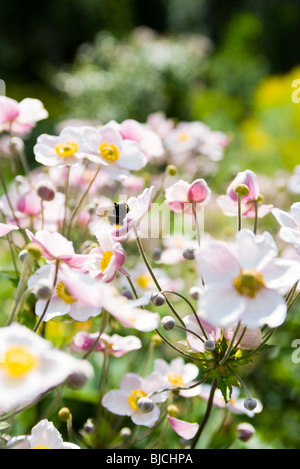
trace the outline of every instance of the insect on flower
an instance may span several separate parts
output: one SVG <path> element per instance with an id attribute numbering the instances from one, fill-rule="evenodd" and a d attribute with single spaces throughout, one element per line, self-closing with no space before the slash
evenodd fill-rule
<path id="1" fill-rule="evenodd" d="M 102 218 L 106 218 L 108 222 L 112 225 L 116 226 L 120 226 L 123 225 L 125 217 L 129 211 L 129 206 L 125 203 L 116 203 L 116 201 L 113 205 L 109 206 L 102 207 L 98 207 L 98 208 L 95 213 L 96 215 Z"/>

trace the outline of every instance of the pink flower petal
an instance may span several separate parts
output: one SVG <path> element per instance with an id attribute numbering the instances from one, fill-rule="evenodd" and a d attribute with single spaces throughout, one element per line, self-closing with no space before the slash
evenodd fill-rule
<path id="1" fill-rule="evenodd" d="M 169 421 L 172 428 L 178 435 L 187 440 L 192 439 L 196 434 L 198 430 L 199 426 L 197 423 L 191 423 L 181 420 L 178 419 L 174 417 L 168 416 Z"/>

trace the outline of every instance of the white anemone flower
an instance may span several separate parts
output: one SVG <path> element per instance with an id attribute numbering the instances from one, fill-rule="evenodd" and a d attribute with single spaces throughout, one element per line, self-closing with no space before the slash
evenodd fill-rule
<path id="1" fill-rule="evenodd" d="M 52 422 L 48 421 L 47 419 L 43 419 L 36 425 L 32 429 L 30 435 L 24 435 L 13 437 L 8 441 L 7 445 L 7 449 L 75 449 L 81 449 L 78 445 L 68 442 L 64 442 L 60 433 L 54 426 Z"/>
<path id="2" fill-rule="evenodd" d="M 93 369 L 90 363 L 85 360 L 80 360 L 62 351 L 55 349 L 51 343 L 30 330 L 25 326 L 14 323 L 9 326 L 0 328 L 0 380 L 1 412 L 7 412 L 20 406 L 27 405 L 39 398 L 45 393 L 67 380 L 70 376 L 78 373 L 83 374 L 88 380 L 93 374 Z"/>
<path id="3" fill-rule="evenodd" d="M 273 328 L 282 324 L 286 318 L 287 310 L 287 305 L 284 298 L 284 294 L 300 277 L 300 267 L 298 262 L 290 260 L 277 258 L 278 251 L 272 236 L 267 232 L 256 236 L 252 231 L 244 229 L 238 232 L 235 243 L 227 243 L 217 240 L 206 243 L 201 247 L 196 255 L 205 285 L 200 300 L 199 316 L 208 321 L 214 326 L 227 328 L 236 325 L 240 322 L 250 328 L 256 328 L 266 324 Z"/>
<path id="4" fill-rule="evenodd" d="M 118 415 L 129 416 L 136 425 L 142 425 L 152 427 L 158 419 L 160 415 L 160 410 L 157 403 L 162 402 L 169 396 L 165 393 L 159 393 L 152 396 L 151 399 L 154 404 L 153 409 L 149 412 L 143 413 L 138 406 L 138 399 L 147 397 L 151 393 L 162 389 L 165 382 L 160 374 L 155 372 L 145 378 L 143 378 L 137 374 L 133 373 L 128 373 L 124 375 L 121 381 L 120 388 L 111 390 L 106 393 L 102 400 L 102 405 L 111 412 Z"/>
<path id="5" fill-rule="evenodd" d="M 280 238 L 284 241 L 293 245 L 298 253 L 300 254 L 300 201 L 292 205 L 289 213 L 277 208 L 272 209 L 272 213 L 278 222 L 281 226 L 279 233 Z"/>

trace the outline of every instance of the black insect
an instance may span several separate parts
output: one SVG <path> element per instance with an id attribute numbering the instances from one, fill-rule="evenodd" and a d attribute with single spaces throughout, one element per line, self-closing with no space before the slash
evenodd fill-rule
<path id="1" fill-rule="evenodd" d="M 102 218 L 106 218 L 110 224 L 115 226 L 119 226 L 123 225 L 125 217 L 129 211 L 129 206 L 125 203 L 115 203 L 112 205 L 103 207 L 99 207 L 96 211 L 96 215 Z"/>

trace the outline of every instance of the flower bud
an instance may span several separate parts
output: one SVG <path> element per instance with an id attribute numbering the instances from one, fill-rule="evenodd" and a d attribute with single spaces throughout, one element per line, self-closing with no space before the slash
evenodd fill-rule
<path id="1" fill-rule="evenodd" d="M 161 326 L 166 330 L 172 330 L 175 326 L 175 321 L 173 317 L 171 316 L 166 316 L 162 318 L 161 322 Z"/>
<path id="2" fill-rule="evenodd" d="M 159 293 L 153 293 L 151 296 L 151 301 L 154 306 L 162 306 L 166 301 L 166 299 L 164 295 Z"/>
<path id="3" fill-rule="evenodd" d="M 33 258 L 33 259 L 38 261 L 41 257 L 43 252 L 42 248 L 39 244 L 35 243 L 30 243 L 26 245 L 25 248 Z"/>
<path id="4" fill-rule="evenodd" d="M 204 347 L 206 351 L 214 351 L 215 349 L 215 343 L 211 340 L 206 340 L 204 343 Z"/>
<path id="5" fill-rule="evenodd" d="M 152 411 L 154 407 L 154 403 L 150 398 L 146 397 L 141 397 L 137 402 L 137 406 L 142 413 L 148 413 Z"/>
<path id="6" fill-rule="evenodd" d="M 134 297 L 133 293 L 129 290 L 125 289 L 127 290 L 123 290 L 121 293 L 121 297 L 122 296 L 128 299 L 129 300 L 133 300 L 134 298 Z"/>
<path id="7" fill-rule="evenodd" d="M 175 405 L 169 405 L 167 408 L 168 415 L 171 417 L 176 417 L 178 415 L 179 411 L 178 407 Z"/>
<path id="8" fill-rule="evenodd" d="M 83 429 L 86 433 L 90 434 L 94 433 L 95 429 L 95 426 L 92 420 L 92 419 L 88 418 L 83 427 Z"/>
<path id="9" fill-rule="evenodd" d="M 152 252 L 152 259 L 155 261 L 159 261 L 161 257 L 162 251 L 162 249 L 160 248 L 155 248 Z"/>
<path id="10" fill-rule="evenodd" d="M 67 422 L 69 419 L 71 415 L 69 408 L 65 407 L 64 407 L 59 410 L 58 415 L 59 419 L 63 422 Z"/>
<path id="11" fill-rule="evenodd" d="M 160 334 L 153 334 L 152 339 L 151 337 L 151 341 L 155 344 L 154 345 L 158 346 L 161 345 L 161 344 L 163 340 L 159 335 Z"/>
<path id="12" fill-rule="evenodd" d="M 183 257 L 187 260 L 194 260 L 195 258 L 194 249 L 190 248 L 186 248 L 183 252 Z"/>
<path id="13" fill-rule="evenodd" d="M 48 180 L 44 180 L 44 181 L 39 182 L 37 186 L 36 187 L 36 191 L 38 195 L 42 200 L 47 201 L 51 201 L 54 199 L 55 195 L 56 189 L 52 182 Z"/>
<path id="14" fill-rule="evenodd" d="M 242 422 L 244 423 L 240 423 L 237 427 L 238 434 L 237 436 L 241 441 L 246 442 L 254 435 L 255 431 L 254 427 L 250 424 L 246 422 Z"/>
<path id="15" fill-rule="evenodd" d="M 199 287 L 195 286 L 190 288 L 189 293 L 192 298 L 196 300 L 198 300 L 201 292 L 201 289 Z"/>
<path id="16" fill-rule="evenodd" d="M 37 296 L 38 298 L 42 300 L 46 300 L 50 298 L 52 294 L 52 290 L 53 290 L 51 283 L 48 279 L 42 279 L 38 281 L 34 287 L 34 292 Z"/>
<path id="17" fill-rule="evenodd" d="M 235 189 L 234 189 L 237 194 L 242 197 L 248 195 L 249 193 L 249 187 L 247 185 L 243 184 L 240 184 L 236 186 Z"/>
<path id="18" fill-rule="evenodd" d="M 178 170 L 176 166 L 171 164 L 169 164 L 168 166 L 167 164 L 166 170 L 170 176 L 175 176 L 177 174 Z"/>
<path id="19" fill-rule="evenodd" d="M 72 389 L 78 390 L 76 389 L 81 389 L 85 384 L 86 383 L 88 378 L 84 373 L 79 372 L 77 373 L 75 372 L 68 376 L 67 383 Z"/>
<path id="20" fill-rule="evenodd" d="M 131 437 L 132 432 L 130 428 L 128 427 L 123 427 L 120 432 L 120 436 L 124 439 L 126 440 L 127 439 Z"/>
<path id="21" fill-rule="evenodd" d="M 27 250 L 25 249 L 24 249 L 21 251 L 20 252 L 18 256 L 20 261 L 23 263 L 28 256 L 29 254 Z"/>
<path id="22" fill-rule="evenodd" d="M 249 398 L 244 401 L 244 406 L 247 410 L 252 411 L 257 407 L 257 402 L 256 400 L 252 398 Z"/>

